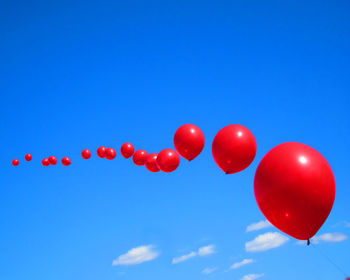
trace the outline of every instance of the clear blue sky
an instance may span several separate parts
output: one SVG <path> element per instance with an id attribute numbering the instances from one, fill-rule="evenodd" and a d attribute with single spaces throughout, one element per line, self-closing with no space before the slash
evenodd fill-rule
<path id="1" fill-rule="evenodd" d="M 0 191 L 0 278 L 8 280 L 36 279 L 41 280 L 150 279 L 154 280 L 235 279 L 304 280 L 340 280 L 345 278 L 318 253 L 319 249 L 350 274 L 349 242 L 350 228 L 349 180 L 350 130 L 349 106 L 350 102 L 350 1 L 60 1 L 15 1 L 3 1 L 0 11 L 1 35 L 0 53 L 1 135 L 2 153 Z M 297 245 L 293 238 L 281 246 L 262 252 L 247 252 L 244 244 L 268 232 L 280 232 L 272 227 L 246 233 L 246 226 L 264 220 L 254 198 L 253 179 L 257 165 L 266 152 L 278 144 L 287 141 L 297 141 L 310 145 L 320 151 L 332 165 L 337 181 L 337 195 L 332 213 L 320 232 L 320 243 L 310 247 Z M 186 123 L 193 123 L 201 127 L 206 137 L 206 146 L 200 157 L 190 163 L 182 161 L 178 170 L 171 174 L 153 174 L 121 157 L 119 151 L 121 144 L 127 141 L 150 152 L 173 147 L 172 139 L 177 128 Z M 258 144 L 257 158 L 248 169 L 238 174 L 226 176 L 216 165 L 211 154 L 211 144 L 214 136 L 222 127 L 236 123 L 246 125 L 255 134 Z M 153 260 L 130 266 L 112 266 L 112 262 L 134 247 L 154 245 L 143 249 Z M 72 157 L 72 166 L 42 167 L 41 159 L 51 155 Z M 117 159 L 111 162 L 97 158 L 95 151 L 100 144 L 118 149 Z M 227 271 L 231 265 L 244 259 L 254 259 L 254 263 Z M 85 162 L 79 154 L 85 147 L 94 151 L 92 159 Z M 198 248 L 213 245 L 211 254 L 199 257 Z M 172 265 L 173 258 L 192 253 L 193 258 Z M 331 242 L 335 232 L 344 237 L 342 242 Z M 24 154 L 33 153 L 33 162 L 24 163 Z M 21 164 L 16 168 L 11 165 L 12 158 L 20 158 Z M 201 273 L 206 268 L 217 268 L 210 275 Z M 327 239 L 325 233 L 333 234 Z"/>

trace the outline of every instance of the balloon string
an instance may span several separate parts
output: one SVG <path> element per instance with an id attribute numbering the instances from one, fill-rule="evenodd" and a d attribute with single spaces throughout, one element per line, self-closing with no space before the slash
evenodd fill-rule
<path id="1" fill-rule="evenodd" d="M 317 251 L 318 251 L 319 254 L 331 264 L 346 278 L 348 276 L 345 272 L 345 271 L 341 269 L 339 265 L 338 265 L 333 261 L 323 252 L 319 249 L 316 249 L 316 246 L 312 245 L 314 246 L 310 246 L 312 247 Z"/>

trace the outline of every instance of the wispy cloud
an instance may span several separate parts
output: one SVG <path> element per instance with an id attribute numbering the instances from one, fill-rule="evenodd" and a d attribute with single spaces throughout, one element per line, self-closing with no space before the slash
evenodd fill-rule
<path id="1" fill-rule="evenodd" d="M 197 256 L 197 253 L 195 252 L 189 252 L 191 253 L 182 256 L 173 258 L 172 263 L 172 264 L 176 264 L 187 260 Z"/>
<path id="2" fill-rule="evenodd" d="M 335 224 L 332 226 L 333 228 L 337 227 L 342 226 L 346 228 L 350 228 L 350 222 L 346 221 L 342 221 L 340 222 L 339 222 Z"/>
<path id="3" fill-rule="evenodd" d="M 347 239 L 347 235 L 344 235 L 346 234 L 335 232 L 337 233 L 326 233 L 321 235 L 315 236 L 312 240 L 313 243 L 316 244 L 324 242 L 341 242 L 346 240 Z"/>
<path id="4" fill-rule="evenodd" d="M 193 258 L 197 256 L 203 256 L 210 255 L 216 253 L 215 249 L 215 245 L 209 245 L 207 246 L 206 246 L 199 248 L 197 252 L 193 251 L 188 254 L 178 257 L 174 257 L 172 261 L 172 264 L 176 264 L 187 260 Z"/>
<path id="5" fill-rule="evenodd" d="M 262 234 L 258 236 L 253 240 L 245 243 L 245 248 L 247 252 L 258 252 L 265 251 L 270 249 L 279 247 L 285 244 L 289 239 L 289 238 L 277 232 L 267 232 L 269 233 Z"/>
<path id="6" fill-rule="evenodd" d="M 148 245 L 146 246 L 142 246 L 130 249 L 126 254 L 120 255 L 117 259 L 113 260 L 112 265 L 115 266 L 123 265 L 125 266 L 136 265 L 141 263 L 150 261 L 156 259 L 160 254 L 160 252 L 154 250 L 154 246 L 152 245 Z"/>
<path id="7" fill-rule="evenodd" d="M 245 275 L 242 279 L 241 277 L 241 280 L 254 280 L 260 278 L 264 276 L 264 274 L 247 274 L 249 275 Z"/>
<path id="8" fill-rule="evenodd" d="M 247 232 L 255 231 L 260 230 L 266 228 L 272 227 L 272 224 L 267 220 L 263 220 L 256 223 L 253 223 L 247 226 L 246 231 Z"/>
<path id="9" fill-rule="evenodd" d="M 236 269 L 242 266 L 255 262 L 253 259 L 245 259 L 240 262 L 237 262 L 232 265 L 231 265 L 229 269 L 232 270 L 232 269 Z"/>
<path id="10" fill-rule="evenodd" d="M 207 267 L 209 268 L 205 268 L 202 272 L 203 274 L 207 275 L 211 274 L 217 270 L 217 267 L 211 267 L 213 268 Z"/>

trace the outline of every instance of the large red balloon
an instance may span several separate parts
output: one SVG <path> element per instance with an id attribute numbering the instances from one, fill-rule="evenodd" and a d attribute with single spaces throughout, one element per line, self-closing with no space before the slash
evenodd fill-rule
<path id="1" fill-rule="evenodd" d="M 135 164 L 140 166 L 144 165 L 147 160 L 148 156 L 148 152 L 144 150 L 137 150 L 134 154 L 133 156 L 133 160 Z"/>
<path id="2" fill-rule="evenodd" d="M 152 172 L 159 172 L 160 170 L 157 164 L 157 155 L 159 154 L 155 153 L 153 153 L 149 155 L 145 164 L 147 169 Z"/>
<path id="3" fill-rule="evenodd" d="M 160 169 L 161 170 L 165 172 L 171 172 L 177 169 L 180 163 L 180 157 L 177 152 L 172 149 L 165 149 L 158 154 L 157 159 L 157 164 Z"/>
<path id="4" fill-rule="evenodd" d="M 14 166 L 18 166 L 20 162 L 19 161 L 18 159 L 14 159 L 12 162 L 12 163 Z"/>
<path id="5" fill-rule="evenodd" d="M 112 160 L 116 157 L 116 153 L 117 154 L 115 149 L 113 148 L 107 148 L 105 152 L 105 156 L 108 160 Z"/>
<path id="6" fill-rule="evenodd" d="M 71 163 L 71 159 L 69 157 L 66 157 L 62 158 L 62 164 L 66 166 L 69 166 Z"/>
<path id="7" fill-rule="evenodd" d="M 31 161 L 32 159 L 32 155 L 30 154 L 26 154 L 25 157 L 26 161 Z"/>
<path id="8" fill-rule="evenodd" d="M 50 156 L 49 159 L 49 163 L 53 165 L 56 165 L 57 163 L 57 158 L 54 156 Z"/>
<path id="9" fill-rule="evenodd" d="M 252 132 L 246 127 L 238 124 L 234 124 L 225 127 L 218 132 L 214 139 L 212 146 L 212 153 L 215 161 L 220 168 L 227 174 L 231 174 L 239 172 L 247 168 L 253 161 L 255 157 L 257 150 L 257 143 L 255 138 Z"/>
<path id="10" fill-rule="evenodd" d="M 185 124 L 178 129 L 175 134 L 174 139 L 174 144 L 176 149 L 179 154 L 185 158 L 190 161 L 197 157 L 202 151 L 204 147 L 205 143 L 205 138 L 204 134 L 201 129 L 197 126 L 192 124 Z"/>
<path id="11" fill-rule="evenodd" d="M 275 226 L 284 232 L 300 240 L 307 240 L 314 236 L 326 220 L 330 213 L 335 199 L 336 189 L 336 185 L 334 175 L 331 167 L 327 161 L 318 151 L 307 145 L 295 142 L 288 142 L 277 146 L 267 153 L 258 166 L 255 176 L 255 196 L 258 204 L 265 217 Z"/>
<path id="12" fill-rule="evenodd" d="M 97 149 L 97 153 L 100 158 L 104 158 L 105 157 L 106 147 L 102 146 Z"/>
<path id="13" fill-rule="evenodd" d="M 50 164 L 50 162 L 48 158 L 44 158 L 42 161 L 42 164 L 45 166 L 49 166 Z"/>
<path id="14" fill-rule="evenodd" d="M 85 159 L 90 159 L 91 155 L 91 151 L 88 149 L 84 149 L 82 152 L 82 157 Z"/>
<path id="15" fill-rule="evenodd" d="M 135 149 L 133 145 L 134 144 L 128 143 L 124 143 L 121 148 L 121 154 L 122 154 L 124 158 L 129 158 L 133 156 Z"/>

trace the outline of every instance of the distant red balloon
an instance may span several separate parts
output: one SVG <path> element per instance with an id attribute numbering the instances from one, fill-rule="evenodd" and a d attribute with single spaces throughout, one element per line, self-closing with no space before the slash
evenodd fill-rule
<path id="1" fill-rule="evenodd" d="M 44 158 L 42 161 L 42 164 L 45 166 L 49 166 L 50 164 L 50 162 L 48 158 Z"/>
<path id="2" fill-rule="evenodd" d="M 31 161 L 32 159 L 32 155 L 30 154 L 26 154 L 25 157 L 26 161 Z"/>
<path id="3" fill-rule="evenodd" d="M 133 158 L 133 162 L 137 165 L 141 166 L 144 165 L 147 160 L 148 156 L 148 152 L 144 150 L 138 150 L 134 153 Z"/>
<path id="4" fill-rule="evenodd" d="M 84 149 L 82 152 L 82 157 L 85 159 L 90 159 L 90 158 L 92 154 L 90 150 L 88 149 Z"/>
<path id="5" fill-rule="evenodd" d="M 129 158 L 133 156 L 135 149 L 133 145 L 134 144 L 128 143 L 124 143 L 121 148 L 121 154 L 122 154 L 124 158 Z"/>
<path id="6" fill-rule="evenodd" d="M 330 213 L 335 199 L 336 189 L 336 184 L 334 175 L 331 167 L 327 161 L 318 151 L 307 145 L 295 142 L 288 142 L 277 146 L 267 153 L 260 163 L 256 171 L 254 184 L 256 200 L 261 210 L 267 219 L 275 226 L 292 237 L 302 240 L 307 240 L 314 236 L 326 220 Z"/>
<path id="7" fill-rule="evenodd" d="M 57 163 L 57 158 L 54 156 L 50 156 L 49 159 L 49 163 L 53 165 L 56 165 Z"/>
<path id="8" fill-rule="evenodd" d="M 106 147 L 102 146 L 98 148 L 97 153 L 100 158 L 104 158 L 105 156 Z"/>
<path id="9" fill-rule="evenodd" d="M 153 153 L 149 155 L 145 164 L 147 169 L 152 172 L 159 172 L 160 170 L 157 164 L 157 155 L 159 154 L 155 153 Z"/>
<path id="10" fill-rule="evenodd" d="M 165 149 L 158 154 L 157 159 L 157 164 L 160 169 L 161 170 L 165 172 L 171 172 L 175 171 L 178 167 L 180 163 L 180 157 L 176 151 L 172 149 Z"/>
<path id="11" fill-rule="evenodd" d="M 179 154 L 185 158 L 190 161 L 197 157 L 202 151 L 204 147 L 205 143 L 205 138 L 204 134 L 201 129 L 197 126 L 192 124 L 185 124 L 178 129 L 175 134 L 174 139 L 174 143 L 175 147 Z"/>
<path id="12" fill-rule="evenodd" d="M 240 125 L 236 124 L 227 126 L 220 130 L 215 137 L 212 146 L 212 153 L 215 161 L 220 168 L 227 174 L 231 174 L 239 172 L 247 168 L 253 161 L 256 155 L 257 149 L 257 143 L 255 137 L 251 131 L 247 127 Z"/>
<path id="13" fill-rule="evenodd" d="M 19 161 L 18 159 L 14 159 L 12 162 L 12 163 L 14 166 L 18 166 L 20 162 Z"/>
<path id="14" fill-rule="evenodd" d="M 62 164 L 66 166 L 69 166 L 71 163 L 71 159 L 69 157 L 66 157 L 62 158 Z"/>
<path id="15" fill-rule="evenodd" d="M 113 148 L 107 148 L 105 152 L 105 157 L 109 160 L 113 160 L 116 156 L 117 154 L 115 149 Z"/>

